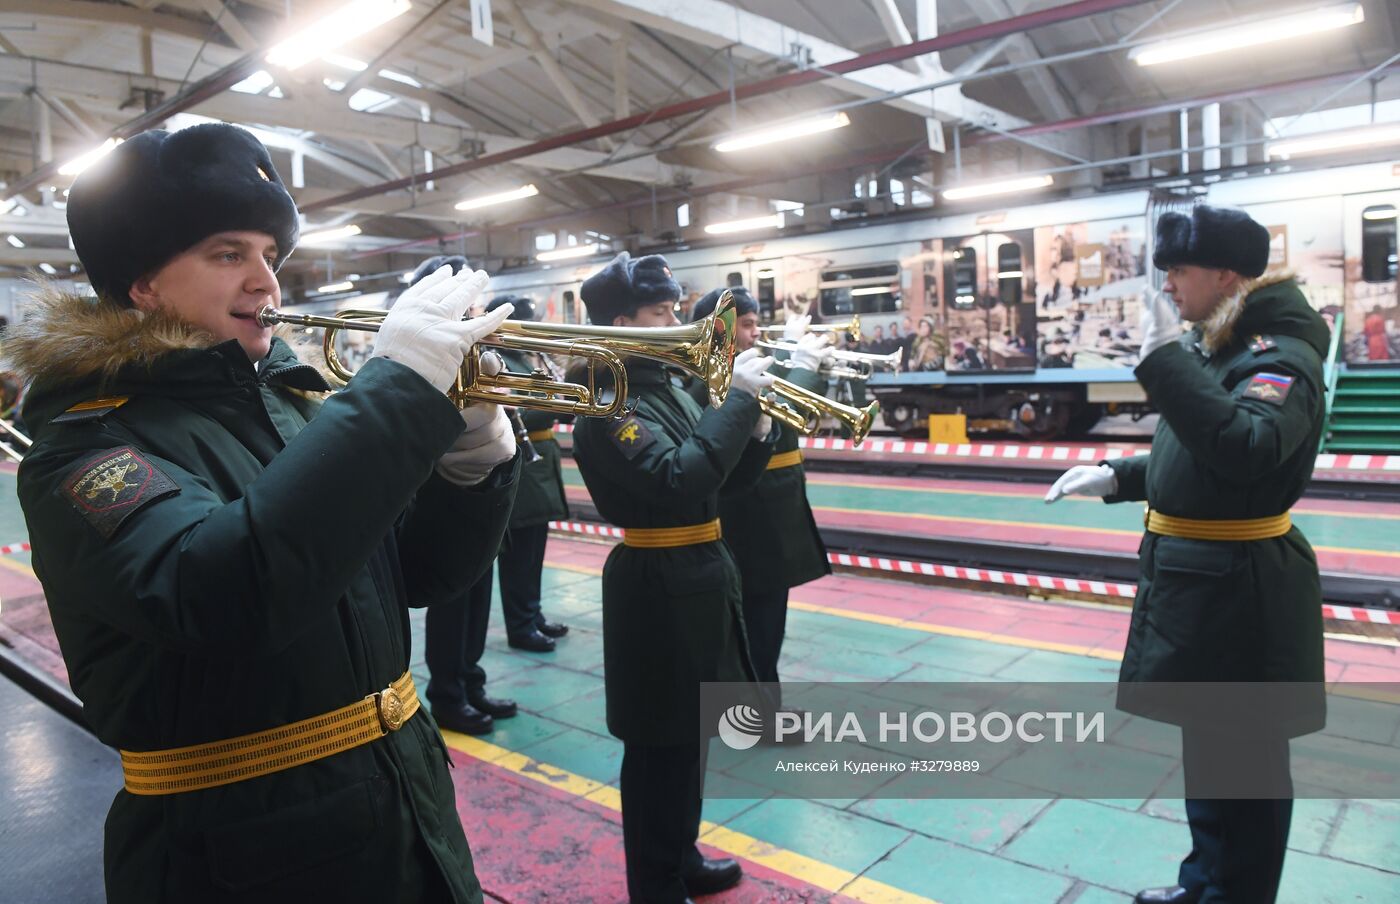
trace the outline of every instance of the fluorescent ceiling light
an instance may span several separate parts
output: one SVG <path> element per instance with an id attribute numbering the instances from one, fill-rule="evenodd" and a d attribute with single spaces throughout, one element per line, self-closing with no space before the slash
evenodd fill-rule
<path id="1" fill-rule="evenodd" d="M 1394 206 L 1389 208 L 1375 209 L 1363 211 L 1363 219 L 1375 221 L 1393 219 L 1397 219 L 1397 210 Z"/>
<path id="2" fill-rule="evenodd" d="M 354 0 L 272 48 L 266 58 L 269 63 L 291 69 L 295 69 L 314 59 L 321 58 L 334 49 L 408 11 L 411 7 L 409 0 Z"/>
<path id="3" fill-rule="evenodd" d="M 41 263 L 38 265 L 40 270 L 49 275 L 56 275 L 57 271 L 51 264 L 45 263 Z"/>
<path id="4" fill-rule="evenodd" d="M 851 124 L 847 113 L 839 113 L 797 121 L 767 129 L 734 135 L 713 145 L 715 151 L 726 153 L 838 129 Z"/>
<path id="5" fill-rule="evenodd" d="M 335 293 L 349 291 L 354 288 L 354 283 L 350 281 L 343 281 L 318 287 L 317 292 L 321 294 Z"/>
<path id="6" fill-rule="evenodd" d="M 455 205 L 456 210 L 470 210 L 535 196 L 539 194 L 538 190 L 534 184 L 528 184 L 516 189 L 464 200 Z"/>
<path id="7" fill-rule="evenodd" d="M 122 141 L 114 138 L 108 138 L 102 145 L 71 160 L 57 171 L 64 175 L 75 176 L 109 153 Z"/>
<path id="8" fill-rule="evenodd" d="M 1043 175 L 1015 178 L 1006 180 L 968 185 L 944 190 L 942 193 L 945 200 L 954 201 L 1038 189 L 1053 185 L 1053 176 Z"/>
<path id="9" fill-rule="evenodd" d="M 354 224 L 346 225 L 307 233 L 301 236 L 299 242 L 301 246 L 320 244 L 350 237 L 360 234 L 361 228 Z"/>
<path id="10" fill-rule="evenodd" d="M 849 295 L 853 297 L 857 296 L 861 296 L 885 294 L 892 294 L 892 289 L 887 286 L 866 286 L 850 289 Z"/>
<path id="11" fill-rule="evenodd" d="M 1385 125 L 1279 140 L 1268 145 L 1267 156 L 1282 158 L 1360 148 L 1375 145 L 1400 142 L 1400 124 Z"/>
<path id="12" fill-rule="evenodd" d="M 1351 2 L 1302 11 L 1257 21 L 1190 34 L 1133 48 L 1128 57 L 1142 67 L 1245 48 L 1314 34 L 1357 24 L 1365 20 L 1362 3 Z"/>
<path id="13" fill-rule="evenodd" d="M 15 207 L 18 202 L 16 198 L 11 198 L 0 201 L 0 216 L 10 212 Z"/>
<path id="14" fill-rule="evenodd" d="M 545 262 L 577 258 L 587 257 L 597 253 L 598 247 L 596 243 L 570 247 L 539 253 L 536 257 L 537 261 Z"/>
<path id="15" fill-rule="evenodd" d="M 704 227 L 704 231 L 709 234 L 722 234 L 770 228 L 781 228 L 784 224 L 784 216 L 781 212 L 771 215 L 712 224 Z"/>
<path id="16" fill-rule="evenodd" d="M 359 90 L 349 97 L 347 103 L 350 108 L 358 112 L 372 111 L 384 104 L 397 101 L 393 96 L 373 89 L 364 88 Z"/>
<path id="17" fill-rule="evenodd" d="M 388 69 L 380 69 L 378 75 L 384 78 L 400 82 L 415 87 L 422 87 L 422 84 L 414 78 L 403 73 Z"/>
<path id="18" fill-rule="evenodd" d="M 265 70 L 258 70 L 241 81 L 231 86 L 229 90 L 240 93 L 259 94 L 273 84 L 274 80 L 273 76 Z"/>
<path id="19" fill-rule="evenodd" d="M 25 248 L 25 243 L 15 235 L 11 234 L 6 237 L 9 244 L 16 248 Z"/>
<path id="20" fill-rule="evenodd" d="M 368 68 L 368 63 L 354 58 L 338 54 L 327 54 L 322 57 L 323 61 L 332 65 L 352 71 L 362 71 Z"/>

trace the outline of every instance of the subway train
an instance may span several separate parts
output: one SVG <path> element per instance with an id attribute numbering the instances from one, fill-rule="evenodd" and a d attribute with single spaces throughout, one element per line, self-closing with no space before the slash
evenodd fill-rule
<path id="1" fill-rule="evenodd" d="M 970 434 L 998 433 L 1039 440 L 1087 430 L 1107 413 L 1144 414 L 1150 409 L 1132 374 L 1140 342 L 1138 315 L 1144 289 L 1161 281 L 1150 265 L 1151 221 L 1167 206 L 1189 207 L 1193 199 L 1245 208 L 1271 231 L 1271 267 L 1293 270 L 1314 306 L 1333 324 L 1345 313 L 1340 358 L 1350 366 L 1400 361 L 1400 309 L 1396 279 L 1396 212 L 1400 204 L 1400 164 L 1382 163 L 1224 180 L 1183 193 L 1134 191 L 1039 203 L 1029 196 L 1004 209 L 879 223 L 835 223 L 831 229 L 791 237 L 771 236 L 700 248 L 661 248 L 685 291 L 684 308 L 714 287 L 745 284 L 759 302 L 764 323 L 780 322 L 791 314 L 812 313 L 814 322 L 838 322 L 860 315 L 860 351 L 902 351 L 903 369 L 871 377 L 865 390 L 879 398 L 885 426 L 903 435 L 924 435 L 930 414 L 964 414 Z M 501 272 L 491 281 L 494 292 L 530 294 L 545 319 L 577 323 L 584 315 L 578 285 L 605 260 L 601 257 L 587 262 Z"/>

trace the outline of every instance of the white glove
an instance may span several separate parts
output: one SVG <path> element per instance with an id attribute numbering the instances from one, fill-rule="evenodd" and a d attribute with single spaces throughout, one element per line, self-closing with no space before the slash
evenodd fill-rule
<path id="1" fill-rule="evenodd" d="M 484 480 L 495 467 L 510 460 L 516 452 L 517 442 L 509 419 L 502 407 L 491 403 L 475 403 L 463 409 L 461 413 L 466 429 L 450 449 L 439 459 L 436 469 L 446 480 L 461 486 L 472 486 Z"/>
<path id="2" fill-rule="evenodd" d="M 446 392 L 454 382 L 472 345 L 497 329 L 514 309 L 508 303 L 480 318 L 465 321 L 461 318 L 470 305 L 486 288 L 489 278 L 484 271 L 452 273 L 450 266 L 445 265 L 402 294 L 384 320 L 377 335 L 372 356 L 394 360 L 412 369 L 442 392 Z"/>
<path id="3" fill-rule="evenodd" d="M 756 397 L 773 384 L 775 377 L 766 372 L 775 360 L 770 356 L 764 356 L 755 348 L 751 348 L 738 355 L 735 359 L 731 384 L 732 388 L 746 392 Z"/>
<path id="4" fill-rule="evenodd" d="M 1117 476 L 1111 467 L 1102 464 L 1097 466 L 1077 466 L 1068 470 L 1057 479 L 1045 496 L 1046 504 L 1055 502 L 1067 495 L 1077 495 L 1101 497 L 1113 494 L 1117 491 Z"/>
<path id="5" fill-rule="evenodd" d="M 771 431 L 773 423 L 772 418 L 768 413 L 761 413 L 756 425 L 752 433 L 753 438 L 759 440 L 766 439 Z"/>
<path id="6" fill-rule="evenodd" d="M 832 350 L 828 346 L 830 339 L 830 333 L 808 333 L 797 340 L 797 348 L 792 351 L 790 357 L 790 362 L 792 366 L 814 371 L 818 371 L 824 363 L 832 357 Z"/>
<path id="7" fill-rule="evenodd" d="M 789 315 L 783 323 L 783 341 L 791 343 L 795 343 L 806 334 L 811 321 L 811 315 Z"/>
<path id="8" fill-rule="evenodd" d="M 1139 360 L 1144 360 L 1154 351 L 1178 340 L 1182 332 L 1182 327 L 1178 314 L 1170 297 L 1166 293 L 1147 289 L 1144 294 L 1142 310 L 1140 316 L 1140 326 L 1142 337 Z"/>

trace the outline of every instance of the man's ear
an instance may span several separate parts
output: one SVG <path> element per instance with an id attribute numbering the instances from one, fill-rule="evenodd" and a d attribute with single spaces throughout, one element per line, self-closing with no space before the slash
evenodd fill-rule
<path id="1" fill-rule="evenodd" d="M 132 283 L 129 292 L 129 296 L 134 306 L 139 310 L 147 312 L 156 310 L 159 306 L 159 296 L 154 284 L 151 273 L 140 277 Z"/>
<path id="2" fill-rule="evenodd" d="M 1224 296 L 1228 297 L 1232 295 L 1239 289 L 1243 282 L 1244 278 L 1238 273 L 1232 270 L 1224 269 L 1219 271 L 1218 282 L 1218 287 Z"/>
<path id="3" fill-rule="evenodd" d="M 632 325 L 630 319 L 624 315 L 619 315 L 615 317 L 612 325 L 616 327 L 624 327 Z"/>

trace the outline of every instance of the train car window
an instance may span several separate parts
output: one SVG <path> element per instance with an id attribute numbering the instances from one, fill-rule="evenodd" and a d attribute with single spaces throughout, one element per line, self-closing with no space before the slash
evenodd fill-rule
<path id="1" fill-rule="evenodd" d="M 951 308 L 965 310 L 975 307 L 977 298 L 977 254 L 974 248 L 965 246 L 954 250 L 945 268 L 945 303 Z"/>
<path id="2" fill-rule="evenodd" d="M 865 265 L 822 271 L 820 286 L 820 312 L 823 317 L 847 317 L 853 314 L 867 314 L 890 313 L 902 309 L 899 263 Z"/>
<path id="3" fill-rule="evenodd" d="M 767 323 L 773 322 L 775 311 L 775 278 L 771 276 L 764 277 L 760 276 L 757 281 L 757 293 L 755 297 L 759 307 L 760 322 Z"/>
<path id="4" fill-rule="evenodd" d="M 1379 205 L 1366 208 L 1362 213 L 1362 280 L 1369 283 L 1382 283 L 1395 281 L 1397 274 L 1397 222 L 1397 208 L 1393 205 Z"/>
<path id="5" fill-rule="evenodd" d="M 999 300 L 1005 305 L 1010 306 L 1021 303 L 1023 295 L 1022 249 L 1019 243 L 1008 242 L 1001 245 L 997 252 L 997 280 Z"/>

